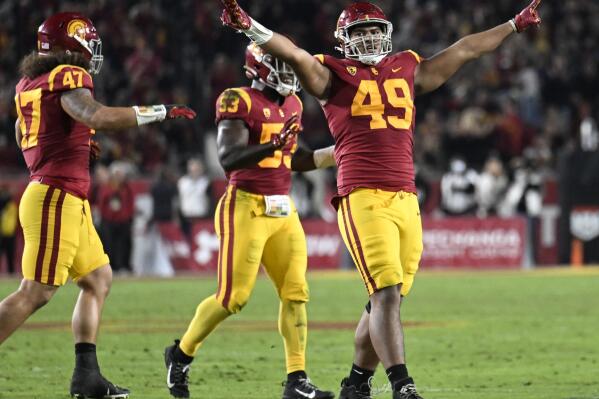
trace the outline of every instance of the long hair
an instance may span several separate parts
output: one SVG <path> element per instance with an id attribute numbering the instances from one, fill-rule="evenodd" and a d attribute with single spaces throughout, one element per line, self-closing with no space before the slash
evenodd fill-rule
<path id="1" fill-rule="evenodd" d="M 24 57 L 20 64 L 19 69 L 20 74 L 29 78 L 33 79 L 52 70 L 56 67 L 63 64 L 78 66 L 88 70 L 90 66 L 89 62 L 82 53 L 76 52 L 58 52 L 45 55 L 41 55 L 36 51 L 32 51 L 30 54 Z"/>

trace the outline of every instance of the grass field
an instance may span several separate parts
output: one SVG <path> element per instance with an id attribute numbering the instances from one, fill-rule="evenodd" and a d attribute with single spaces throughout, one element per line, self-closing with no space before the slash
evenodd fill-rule
<path id="1" fill-rule="evenodd" d="M 535 272 L 423 272 L 419 274 L 412 293 L 404 305 L 405 330 L 409 368 L 426 399 L 599 399 L 599 269 L 590 268 L 578 271 L 550 270 Z M 104 373 L 115 382 L 132 389 L 132 399 L 168 398 L 162 354 L 165 346 L 182 334 L 199 301 L 214 290 L 213 279 L 189 279 L 168 280 L 116 280 L 104 314 L 104 323 L 99 342 L 99 357 Z M 230 318 L 206 342 L 194 364 L 191 376 L 192 398 L 280 398 L 285 375 L 282 342 L 276 329 L 277 301 L 269 280 L 260 279 L 250 303 L 241 314 Z M 39 312 L 0 347 L 0 399 L 66 398 L 74 360 L 69 322 L 77 288 L 71 283 L 59 292 L 50 304 Z M 312 300 L 308 308 L 311 323 L 308 352 L 308 372 L 318 385 L 335 391 L 351 365 L 353 328 L 367 299 L 357 273 L 310 274 Z M 0 280 L 0 297 L 4 297 L 19 285 L 16 280 Z M 376 377 L 377 386 L 382 387 L 386 381 L 380 367 Z M 390 398 L 390 393 L 382 393 L 379 398 Z"/>

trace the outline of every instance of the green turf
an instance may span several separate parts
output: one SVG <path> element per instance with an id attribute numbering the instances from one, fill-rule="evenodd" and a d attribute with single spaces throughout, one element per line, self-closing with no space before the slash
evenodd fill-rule
<path id="1" fill-rule="evenodd" d="M 405 330 L 409 367 L 426 399 L 584 399 L 599 398 L 599 272 L 587 271 L 452 273 L 420 273 L 404 308 L 404 319 L 410 326 Z M 133 399 L 167 398 L 162 352 L 168 342 L 182 334 L 199 301 L 214 290 L 214 281 L 210 279 L 178 279 L 174 280 L 116 280 L 104 314 L 105 324 L 99 340 L 99 356 L 104 372 L 110 379 L 131 389 Z M 191 378 L 193 398 L 280 398 L 284 369 L 282 342 L 276 330 L 277 301 L 268 279 L 260 279 L 250 303 L 241 314 L 229 319 L 206 342 L 194 364 Z M 0 399 L 66 398 L 73 364 L 72 343 L 68 323 L 77 288 L 70 284 L 59 292 L 52 302 L 0 347 Z M 309 332 L 308 372 L 317 384 L 336 391 L 340 380 L 347 372 L 352 360 L 352 325 L 358 318 L 366 299 L 363 286 L 356 274 L 310 274 L 312 300 L 308 308 L 310 319 L 320 327 Z M 0 281 L 0 298 L 17 287 L 18 281 Z M 385 379 L 379 368 L 376 385 L 383 386 Z M 383 393 L 379 398 L 390 398 L 390 393 Z"/>

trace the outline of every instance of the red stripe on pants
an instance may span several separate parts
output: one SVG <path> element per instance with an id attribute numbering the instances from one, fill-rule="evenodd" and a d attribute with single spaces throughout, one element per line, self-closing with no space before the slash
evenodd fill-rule
<path id="1" fill-rule="evenodd" d="M 363 268 L 367 278 L 372 287 L 373 291 L 377 291 L 377 287 L 368 269 L 363 252 L 357 231 L 352 216 L 349 198 L 347 195 L 346 201 L 348 216 L 350 223 L 350 227 L 356 243 L 356 248 L 360 257 Z"/>
<path id="2" fill-rule="evenodd" d="M 54 285 L 55 281 L 55 274 L 58 257 L 60 246 L 61 219 L 62 207 L 66 193 L 67 192 L 61 191 L 56 204 L 55 215 L 55 220 L 53 238 L 53 244 L 52 251 L 49 268 L 48 280 L 48 284 Z"/>
<path id="3" fill-rule="evenodd" d="M 236 201 L 236 188 L 234 185 L 231 193 L 231 197 L 229 209 L 229 235 L 230 237 L 228 246 L 227 265 L 227 275 L 226 288 L 223 300 L 223 305 L 227 310 L 232 290 L 233 258 L 234 234 L 235 199 Z"/>
<path id="4" fill-rule="evenodd" d="M 218 260 L 218 266 L 217 268 L 218 272 L 217 279 L 218 283 L 217 284 L 217 292 L 216 296 L 218 297 L 220 293 L 221 289 L 222 279 L 222 263 L 224 243 L 225 238 L 224 229 L 224 211 L 228 194 L 228 187 L 220 203 L 219 216 L 219 222 L 220 246 Z"/>
<path id="5" fill-rule="evenodd" d="M 40 240 L 36 262 L 35 281 L 42 283 L 43 262 L 45 254 L 47 239 L 47 235 L 49 219 L 49 210 L 52 197 L 55 189 L 52 187 L 48 187 L 43 202 L 41 223 Z"/>

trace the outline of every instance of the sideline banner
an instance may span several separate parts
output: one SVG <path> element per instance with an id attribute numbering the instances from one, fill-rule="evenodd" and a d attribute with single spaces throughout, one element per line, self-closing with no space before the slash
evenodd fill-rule
<path id="1" fill-rule="evenodd" d="M 490 218 L 482 219 L 461 217 L 463 218 L 447 218 L 439 219 L 423 218 L 424 238 L 424 251 L 420 267 L 446 267 L 457 268 L 461 267 L 476 268 L 520 268 L 524 263 L 526 244 L 526 220 L 522 218 Z"/>
<path id="2" fill-rule="evenodd" d="M 341 251 L 343 244 L 336 223 L 328 223 L 321 220 L 303 220 L 302 225 L 306 234 L 308 253 L 308 269 L 324 269 L 339 268 Z M 192 270 L 203 270 L 212 271 L 217 269 L 219 241 L 214 230 L 214 224 L 212 220 L 198 221 L 193 225 L 191 248 L 191 264 L 187 267 Z M 179 256 L 186 252 L 182 248 L 182 242 L 175 237 L 172 230 L 161 232 L 166 235 L 166 241 L 173 244 L 168 246 L 172 248 L 176 246 L 181 250 L 170 252 Z M 184 264 L 179 257 L 177 269 L 185 269 Z"/>

